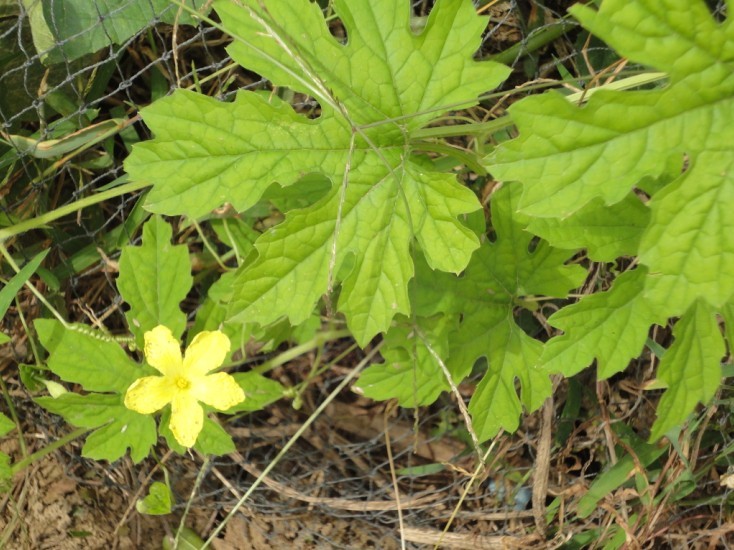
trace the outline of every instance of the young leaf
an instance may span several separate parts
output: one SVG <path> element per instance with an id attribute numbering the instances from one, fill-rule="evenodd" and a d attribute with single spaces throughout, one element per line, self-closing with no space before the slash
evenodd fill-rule
<path id="1" fill-rule="evenodd" d="M 68 330 L 57 320 L 37 319 L 34 324 L 42 345 L 49 351 L 48 367 L 64 381 L 81 384 L 88 391 L 124 393 L 131 384 L 139 377 L 154 373 L 153 369 L 138 364 L 131 360 L 119 344 L 107 336 L 82 325 L 71 325 Z"/>
<path id="2" fill-rule="evenodd" d="M 654 324 L 664 324 L 666 316 L 648 300 L 644 296 L 647 272 L 644 267 L 623 274 L 617 278 L 610 290 L 585 297 L 579 303 L 564 307 L 548 319 L 551 325 L 564 331 L 563 335 L 552 338 L 545 346 L 539 363 L 547 372 L 557 372 L 569 377 L 590 365 L 596 358 L 599 378 L 607 378 L 626 368 L 630 360 L 640 354 L 646 340 L 649 327 Z"/>
<path id="3" fill-rule="evenodd" d="M 478 332 L 467 330 L 465 337 L 456 342 L 456 346 L 460 351 L 451 363 L 460 362 L 466 364 L 472 357 L 487 356 L 489 368 L 477 387 L 469 405 L 469 409 L 478 438 L 483 441 L 492 437 L 502 429 L 513 432 L 518 428 L 522 407 L 515 388 L 515 378 L 519 380 L 522 388 L 521 401 L 526 410 L 530 412 L 539 408 L 552 391 L 552 386 L 548 376 L 535 367 L 543 345 L 529 336 L 511 319 L 506 318 L 480 336 L 484 336 L 474 348 L 469 347 L 462 353 L 462 344 L 470 345 L 476 341 L 470 338 Z M 477 316 L 472 319 L 475 323 L 481 319 Z"/>
<path id="4" fill-rule="evenodd" d="M 180 309 L 179 304 L 186 296 L 192 285 L 191 266 L 186 245 L 171 245 L 172 231 L 171 227 L 161 216 L 153 216 L 143 227 L 143 241 L 141 246 L 128 246 L 124 248 L 119 261 L 120 274 L 117 280 L 118 289 L 123 298 L 131 307 L 126 313 L 130 330 L 135 335 L 138 346 L 143 347 L 143 334 L 161 324 L 170 328 L 176 338 L 180 338 L 186 326 L 186 316 Z"/>
<path id="5" fill-rule="evenodd" d="M 43 397 L 35 399 L 41 406 L 53 413 L 61 415 L 71 424 L 77 427 L 98 428 L 87 437 L 82 452 L 83 456 L 98 460 L 114 461 L 124 456 L 129 447 L 133 462 L 138 463 L 148 456 L 151 447 L 155 444 L 157 437 L 155 421 L 152 416 L 140 414 L 125 407 L 123 403 L 123 396 L 118 394 L 89 394 L 84 396 L 73 393 L 65 393 L 57 398 Z"/>
<path id="6" fill-rule="evenodd" d="M 173 495 L 167 484 L 160 482 L 153 482 L 150 487 L 147 495 L 142 499 L 138 499 L 136 503 L 136 509 L 139 513 L 149 515 L 165 515 L 171 513 L 173 500 Z"/>
<path id="7" fill-rule="evenodd" d="M 411 133 L 457 105 L 474 105 L 478 94 L 498 84 L 509 71 L 500 65 L 473 60 L 486 20 L 477 16 L 469 1 L 438 0 L 423 32 L 415 35 L 409 26 L 410 6 L 403 0 L 390 0 L 376 4 L 367 0 L 334 3 L 349 37 L 344 45 L 331 35 L 317 5 L 306 1 L 273 0 L 265 6 L 254 0 L 215 3 L 224 26 L 237 37 L 229 49 L 233 57 L 277 83 L 314 95 L 321 103 L 322 115 L 316 120 L 306 119 L 277 99 L 241 91 L 232 105 L 182 90 L 148 108 L 142 115 L 157 137 L 151 142 L 137 146 L 125 165 L 132 178 L 150 180 L 154 186 L 148 197 L 148 207 L 157 212 L 198 216 L 229 201 L 238 211 L 254 205 L 273 181 L 289 187 L 307 173 L 321 173 L 332 181 L 333 188 L 315 204 L 289 213 L 284 222 L 264 234 L 256 244 L 258 258 L 239 273 L 229 315 L 237 320 L 267 325 L 286 315 L 294 325 L 303 322 L 312 312 L 320 296 L 342 282 L 338 305 L 359 343 L 364 344 L 377 333 L 386 330 L 395 315 L 411 311 L 406 287 L 414 271 L 410 245 L 416 240 L 432 268 L 456 273 L 464 269 L 478 244 L 474 233 L 460 222 L 460 216 L 479 208 L 477 198 L 450 174 L 437 172 L 411 152 Z M 349 261 L 350 270 L 340 270 Z"/>
<path id="8" fill-rule="evenodd" d="M 722 373 L 721 362 L 726 350 L 724 342 L 715 313 L 704 301 L 698 299 L 676 324 L 673 333 L 675 340 L 666 352 L 659 365 L 657 377 L 670 388 L 665 392 L 657 407 L 657 418 L 651 430 L 651 440 L 655 440 L 666 434 L 670 429 L 681 424 L 694 409 L 697 403 L 706 403 L 711 399 L 721 383 Z"/>

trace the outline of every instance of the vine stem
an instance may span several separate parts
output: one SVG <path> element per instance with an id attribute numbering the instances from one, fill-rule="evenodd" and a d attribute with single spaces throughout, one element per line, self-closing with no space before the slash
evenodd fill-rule
<path id="1" fill-rule="evenodd" d="M 72 203 L 42 214 L 33 218 L 0 230 L 0 244 L 9 238 L 27 231 L 41 227 L 55 220 L 88 207 L 122 195 L 143 189 L 152 184 L 145 182 L 130 182 L 113 188 L 81 199 Z"/>

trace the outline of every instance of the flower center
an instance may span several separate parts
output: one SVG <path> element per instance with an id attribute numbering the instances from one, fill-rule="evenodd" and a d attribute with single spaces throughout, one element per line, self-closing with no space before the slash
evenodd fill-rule
<path id="1" fill-rule="evenodd" d="M 191 384 L 189 380 L 185 377 L 181 376 L 177 376 L 179 377 L 176 377 L 175 384 L 178 389 L 182 390 L 186 390 L 190 388 Z"/>

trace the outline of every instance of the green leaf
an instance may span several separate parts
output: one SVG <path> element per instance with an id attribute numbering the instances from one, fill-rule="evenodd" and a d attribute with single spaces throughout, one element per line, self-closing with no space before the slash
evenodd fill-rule
<path id="1" fill-rule="evenodd" d="M 227 49 L 235 61 L 267 77 L 275 84 L 308 93 L 327 105 L 333 105 L 336 97 L 356 124 L 410 117 L 399 122 L 411 130 L 422 126 L 454 104 L 473 105 L 476 96 L 497 84 L 509 72 L 497 64 L 472 63 L 471 55 L 479 48 L 488 19 L 477 17 L 470 1 L 437 1 L 421 34 L 412 33 L 410 25 L 411 9 L 409 3 L 399 0 L 380 2 L 336 0 L 333 7 L 346 28 L 348 39 L 344 45 L 331 35 L 319 5 L 306 0 L 269 2 L 266 9 L 258 0 L 248 0 L 237 5 L 225 0 L 214 4 L 226 27 L 243 40 L 237 40 Z"/>
<path id="2" fill-rule="evenodd" d="M 56 320 L 37 319 L 34 324 L 42 345 L 49 351 L 48 367 L 64 381 L 81 384 L 88 391 L 111 392 L 124 393 L 137 378 L 156 372 L 150 368 L 136 363 L 130 359 L 120 345 L 108 336 L 83 325 L 71 324 L 68 329 Z"/>
<path id="3" fill-rule="evenodd" d="M 479 340 L 480 344 L 472 345 L 475 341 L 470 337 L 480 331 L 466 330 L 466 336 L 457 340 L 456 347 L 459 351 L 452 362 L 464 362 L 482 355 L 488 358 L 489 368 L 477 387 L 468 407 L 473 419 L 473 426 L 481 442 L 495 436 L 502 428 L 512 433 L 518 428 L 522 407 L 515 388 L 515 380 L 519 378 L 522 388 L 522 405 L 530 412 L 539 408 L 552 391 L 552 386 L 548 376 L 535 367 L 543 345 L 524 333 L 511 318 L 504 318 L 496 326 L 485 328 L 484 338 Z M 476 324 L 481 321 L 478 315 L 471 320 Z"/>
<path id="4" fill-rule="evenodd" d="M 41 263 L 50 250 L 45 250 L 38 254 L 31 260 L 15 275 L 5 284 L 0 292 L 0 319 L 2 319 L 15 298 L 17 294 L 28 280 L 39 267 Z"/>
<path id="5" fill-rule="evenodd" d="M 33 33 L 37 48 L 46 63 L 72 60 L 113 44 L 121 44 L 141 30 L 158 22 L 186 24 L 197 24 L 186 10 L 180 10 L 168 0 L 97 0 L 91 10 L 88 0 L 55 0 L 51 2 L 43 2 L 43 18 L 37 21 L 32 20 Z M 194 0 L 186 0 L 182 2 L 194 9 L 205 3 Z M 53 34 L 46 41 L 39 43 L 36 39 L 37 35 L 45 36 L 44 32 Z M 45 51 L 52 45 L 57 45 L 49 52 Z"/>
<path id="6" fill-rule="evenodd" d="M 491 197 L 491 219 L 496 238 L 495 242 L 484 244 L 474 255 L 462 278 L 434 271 L 424 263 L 418 263 L 419 270 L 413 283 L 412 295 L 417 297 L 415 308 L 417 315 L 426 316 L 442 313 L 461 318 L 461 323 L 449 336 L 449 352 L 443 357 L 456 385 L 461 382 L 480 358 L 488 358 L 488 368 L 469 405 L 475 430 L 480 440 L 490 439 L 501 429 L 512 431 L 517 428 L 522 407 L 530 411 L 537 409 L 550 394 L 552 388 L 547 374 L 536 367 L 542 345 L 525 333 L 515 322 L 514 311 L 518 304 L 534 304 L 527 297 L 537 294 L 554 297 L 566 297 L 570 289 L 578 287 L 585 279 L 585 270 L 576 265 L 565 265 L 570 252 L 555 249 L 542 240 L 530 249 L 535 237 L 524 230 L 528 217 L 518 213 L 516 207 L 520 191 L 519 185 L 502 186 Z M 417 388 L 437 381 L 418 378 Z M 385 399 L 395 393 L 386 387 L 382 395 Z M 522 392 L 519 397 L 515 385 L 516 380 L 520 381 Z M 376 387 L 370 394 L 375 398 L 382 398 Z M 416 370 L 414 376 L 423 376 L 422 370 Z"/>
<path id="7" fill-rule="evenodd" d="M 664 89 L 629 92 L 599 91 L 580 109 L 555 92 L 517 102 L 510 110 L 520 132 L 520 137 L 500 147 L 489 160 L 494 177 L 522 180 L 525 189 L 520 205 L 524 212 L 540 216 L 566 217 L 596 198 L 611 205 L 625 198 L 633 186 L 651 178 L 676 178 L 651 199 L 652 218 L 640 244 L 640 261 L 648 266 L 651 280 L 648 297 L 668 306 L 670 315 L 680 315 L 699 297 L 720 308 L 734 294 L 734 240 L 729 212 L 734 211 L 734 174 L 729 153 L 734 147 L 734 131 L 728 122 L 734 115 L 734 77 L 733 24 L 716 22 L 704 1 L 694 0 L 683 5 L 673 0 L 604 0 L 598 12 L 579 4 L 570 9 L 582 24 L 632 61 L 655 66 L 669 74 L 670 82 Z"/>
<path id="8" fill-rule="evenodd" d="M 233 373 L 232 376 L 245 393 L 246 397 L 244 401 L 227 410 L 226 414 L 232 414 L 236 412 L 247 412 L 261 410 L 267 406 L 283 397 L 285 390 L 281 384 L 276 381 L 267 378 L 255 372 L 246 372 L 244 373 Z"/>
<path id="9" fill-rule="evenodd" d="M 586 276 L 585 270 L 578 265 L 564 265 L 570 255 L 567 251 L 557 250 L 541 240 L 533 250 L 529 249 L 533 235 L 523 230 L 528 218 L 516 211 L 520 190 L 518 185 L 504 186 L 491 196 L 492 225 L 496 235 L 496 242 L 483 246 L 474 256 L 460 283 L 465 293 L 461 301 L 465 304 L 461 326 L 451 341 L 449 364 L 451 371 L 466 374 L 480 356 L 488 359 L 489 366 L 470 403 L 474 426 L 480 440 L 486 440 L 502 429 L 513 431 L 518 427 L 521 404 L 529 411 L 537 409 L 550 394 L 552 389 L 548 376 L 535 367 L 542 346 L 523 332 L 515 323 L 513 311 L 520 298 L 537 294 L 555 297 L 565 297 L 571 289 L 578 287 Z M 515 385 L 516 377 L 522 383 L 522 401 L 518 397 Z"/>
<path id="10" fill-rule="evenodd" d="M 486 20 L 477 16 L 469 1 L 437 1 L 424 31 L 414 35 L 409 26 L 410 6 L 402 0 L 336 2 L 335 8 L 343 21 L 350 39 L 344 45 L 331 35 L 317 5 L 306 0 L 268 2 L 266 11 L 257 0 L 248 0 L 239 5 L 227 1 L 215 3 L 224 24 L 237 38 L 230 47 L 231 56 L 275 82 L 313 95 L 321 102 L 322 114 L 317 120 L 307 119 L 276 98 L 241 91 L 232 105 L 182 90 L 144 110 L 143 117 L 156 136 L 153 141 L 136 147 L 125 165 L 132 178 L 153 182 L 147 206 L 156 212 L 200 216 L 228 201 L 239 211 L 254 205 L 273 181 L 287 188 L 307 174 L 319 173 L 331 179 L 332 189 L 315 204 L 289 213 L 284 222 L 265 233 L 256 243 L 258 258 L 239 273 L 229 315 L 240 321 L 267 325 L 285 316 L 296 326 L 309 317 L 320 297 L 342 282 L 338 305 L 360 345 L 388 327 L 394 315 L 411 311 L 406 286 L 413 275 L 412 246 L 416 241 L 432 268 L 456 273 L 464 269 L 478 244 L 475 234 L 460 221 L 463 215 L 480 208 L 475 196 L 450 174 L 438 172 L 422 158 L 412 153 L 411 133 L 457 105 L 475 105 L 477 95 L 500 82 L 509 70 L 494 63 L 473 61 Z"/>
<path id="11" fill-rule="evenodd" d="M 525 99 L 509 109 L 520 131 L 520 137 L 502 146 L 490 161 L 492 174 L 502 179 L 523 180 L 524 192 L 520 206 L 524 211 L 542 216 L 563 217 L 577 210 L 597 196 L 609 204 L 620 201 L 641 178 L 681 170 L 685 153 L 695 162 L 699 153 L 708 150 L 724 151 L 732 147 L 734 135 L 727 121 L 732 113 L 734 84 L 731 68 L 733 25 L 716 23 L 703 0 L 694 0 L 681 4 L 675 0 L 604 0 L 599 11 L 578 4 L 569 10 L 588 29 L 630 60 L 653 66 L 670 74 L 670 84 L 662 90 L 630 92 L 599 91 L 581 108 L 571 105 L 558 91 Z"/>
<path id="12" fill-rule="evenodd" d="M 195 444 L 195 449 L 205 455 L 222 456 L 234 452 L 236 449 L 234 442 L 227 432 L 216 422 L 205 416 L 204 424 Z"/>
<path id="13" fill-rule="evenodd" d="M 165 483 L 159 482 L 153 482 L 150 487 L 147 495 L 142 499 L 138 499 L 136 503 L 136 509 L 139 513 L 149 515 L 165 515 L 171 513 L 173 501 L 173 496 L 171 491 Z"/>
<path id="14" fill-rule="evenodd" d="M 634 193 L 630 193 L 622 201 L 610 206 L 604 205 L 603 201 L 596 199 L 566 218 L 534 218 L 529 221 L 527 230 L 541 237 L 557 248 L 568 249 L 586 248 L 589 258 L 598 262 L 610 262 L 619 257 L 637 253 L 641 238 L 650 218 L 649 208 L 644 205 Z"/>
<path id="15" fill-rule="evenodd" d="M 657 407 L 657 418 L 651 430 L 651 440 L 655 440 L 666 434 L 669 430 L 681 424 L 694 409 L 697 403 L 706 403 L 713 397 L 721 382 L 722 374 L 721 362 L 726 350 L 724 342 L 714 310 L 702 300 L 697 300 L 678 322 L 672 332 L 675 340 L 666 352 L 659 365 L 657 378 L 667 384 L 669 389 L 665 392 Z"/>
<path id="16" fill-rule="evenodd" d="M 83 456 L 98 460 L 114 461 L 124 456 L 129 447 L 133 462 L 138 463 L 147 457 L 157 438 L 155 421 L 152 416 L 140 414 L 124 407 L 122 395 L 89 394 L 84 396 L 72 393 L 66 393 L 57 398 L 43 397 L 35 399 L 41 406 L 53 413 L 63 416 L 71 424 L 79 427 L 98 428 L 87 437 L 82 452 Z"/>
<path id="17" fill-rule="evenodd" d="M 211 410 L 204 406 L 205 414 L 202 429 L 193 448 L 205 455 L 221 456 L 235 451 L 236 448 L 232 439 L 226 431 L 215 421 L 209 417 Z M 171 449 L 179 454 L 185 454 L 188 450 L 179 444 L 173 435 L 169 426 L 171 414 L 171 407 L 169 405 L 163 409 L 159 425 L 159 432 L 165 438 L 168 445 Z"/>
<path id="18" fill-rule="evenodd" d="M 566 376 L 572 376 L 588 366 L 596 359 L 599 378 L 607 378 L 626 368 L 632 358 L 639 356 L 645 343 L 649 327 L 654 324 L 664 324 L 666 316 L 644 297 L 647 272 L 643 267 L 622 274 L 616 279 L 611 289 L 582 298 L 578 303 L 563 308 L 549 318 L 549 324 L 564 331 L 563 335 L 554 337 L 546 344 L 539 363 L 545 371 L 561 373 Z"/>
<path id="19" fill-rule="evenodd" d="M 172 228 L 161 216 L 154 216 L 143 225 L 143 242 L 141 246 L 128 246 L 124 248 L 119 261 L 120 274 L 117 280 L 117 286 L 124 300 L 131 306 L 126 313 L 129 327 L 135 336 L 138 346 L 143 347 L 143 334 L 159 325 L 165 325 L 171 330 L 175 337 L 180 338 L 186 326 L 186 315 L 180 310 L 179 303 L 184 300 L 192 285 L 191 267 L 187 247 L 183 245 L 171 245 Z"/>
<path id="20" fill-rule="evenodd" d="M 432 318 L 420 318 L 418 327 L 412 325 L 408 319 L 401 320 L 398 325 L 390 328 L 385 337 L 382 353 L 386 363 L 371 365 L 360 375 L 357 387 L 365 396 L 381 400 L 395 398 L 402 407 L 417 407 L 433 403 L 442 392 L 450 388 L 445 375 L 435 356 L 431 352 L 428 346 L 440 357 L 447 357 L 449 346 L 448 336 L 450 331 L 455 329 L 455 323 L 451 317 L 443 315 Z M 423 337 L 419 337 L 418 330 Z"/>
<path id="21" fill-rule="evenodd" d="M 684 175 L 654 196 L 651 202 L 652 218 L 640 246 L 640 261 L 649 267 L 652 288 L 647 295 L 662 304 L 674 296 L 678 314 L 700 297 L 718 308 L 730 300 L 734 291 L 734 222 L 731 214 L 734 207 L 734 165 L 730 150 L 725 156 L 721 151 L 700 153 Z"/>
<path id="22" fill-rule="evenodd" d="M 0 345 L 2 345 L 11 341 L 11 338 L 7 335 L 4 333 L 0 333 Z"/>

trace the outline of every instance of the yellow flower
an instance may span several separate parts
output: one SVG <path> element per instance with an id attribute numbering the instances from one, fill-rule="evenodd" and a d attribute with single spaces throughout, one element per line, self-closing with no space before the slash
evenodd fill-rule
<path id="1" fill-rule="evenodd" d="M 230 349 L 229 339 L 221 331 L 205 331 L 197 334 L 182 359 L 180 345 L 167 327 L 160 325 L 144 334 L 146 361 L 163 375 L 139 378 L 127 390 L 124 401 L 126 407 L 143 414 L 151 414 L 171 403 L 172 410 L 169 426 L 176 440 L 184 447 L 193 447 L 203 425 L 203 411 L 200 401 L 218 410 L 225 410 L 243 401 L 245 397 L 243 390 L 229 374 L 223 373 L 207 374 L 222 364 Z"/>

